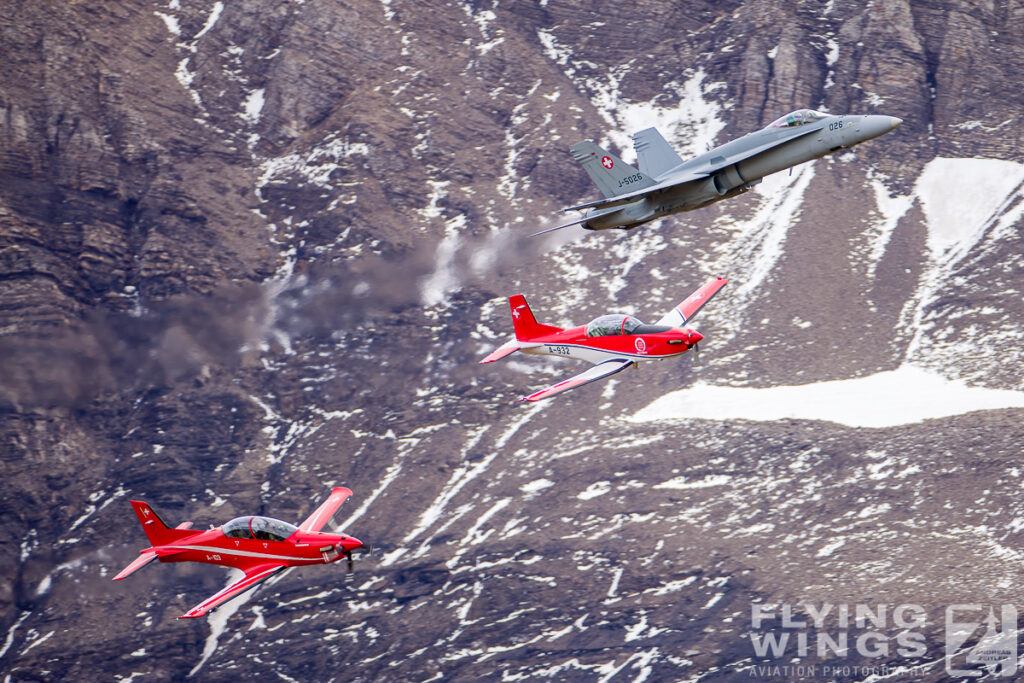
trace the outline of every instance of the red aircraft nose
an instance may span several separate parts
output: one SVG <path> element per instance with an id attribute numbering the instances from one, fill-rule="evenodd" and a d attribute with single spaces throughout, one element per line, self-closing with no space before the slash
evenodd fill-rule
<path id="1" fill-rule="evenodd" d="M 688 338 L 688 343 L 691 347 L 696 344 L 704 338 L 700 333 L 689 329 Z"/>
<path id="2" fill-rule="evenodd" d="M 340 545 L 347 551 L 355 550 L 364 546 L 364 545 L 360 540 L 353 537 L 346 536 L 341 539 Z"/>

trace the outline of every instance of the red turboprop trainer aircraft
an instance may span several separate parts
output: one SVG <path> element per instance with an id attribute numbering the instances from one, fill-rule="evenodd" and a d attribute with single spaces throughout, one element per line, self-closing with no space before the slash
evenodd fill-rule
<path id="1" fill-rule="evenodd" d="M 191 618 L 203 616 L 228 600 L 254 587 L 287 567 L 330 563 L 346 557 L 350 572 L 353 566 L 352 551 L 367 547 L 357 539 L 347 535 L 320 531 L 353 493 L 348 488 L 335 487 L 327 500 L 297 527 L 289 523 L 262 516 L 239 517 L 221 526 L 204 531 L 192 531 L 192 522 L 183 522 L 173 529 L 168 527 L 146 502 L 130 501 L 152 546 L 141 550 L 141 555 L 112 579 L 120 581 L 157 558 L 162 562 L 200 562 L 236 568 L 245 572 L 241 579 L 197 605 L 178 618 Z"/>
<path id="2" fill-rule="evenodd" d="M 697 344 L 704 337 L 696 331 L 682 327 L 728 282 L 721 278 L 712 278 L 652 326 L 645 324 L 633 316 L 618 314 L 600 316 L 585 326 L 564 329 L 538 323 L 522 295 L 516 295 L 509 298 L 516 338 L 499 347 L 480 362 L 487 363 L 501 359 L 519 350 L 531 354 L 564 356 L 586 360 L 596 365 L 581 374 L 525 397 L 523 401 L 537 401 L 609 376 L 643 360 L 657 360 L 680 355 L 693 348 L 697 351 Z"/>

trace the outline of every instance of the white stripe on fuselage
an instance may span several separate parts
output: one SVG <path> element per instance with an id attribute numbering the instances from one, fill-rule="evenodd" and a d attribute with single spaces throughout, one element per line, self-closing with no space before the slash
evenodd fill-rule
<path id="1" fill-rule="evenodd" d="M 203 552 L 232 555 L 244 557 L 252 557 L 276 560 L 299 561 L 315 563 L 323 563 L 323 553 L 318 557 L 307 557 L 285 556 L 275 554 L 207 546 L 175 545 L 167 545 L 160 547 L 178 550 L 193 550 Z"/>
<path id="2" fill-rule="evenodd" d="M 686 352 L 686 347 L 681 352 L 668 355 L 653 355 L 598 349 L 593 347 L 573 344 L 544 343 L 540 346 L 520 349 L 525 353 L 540 355 L 549 355 L 573 358 L 584 360 L 594 363 L 598 363 L 617 358 L 630 358 L 636 360 L 657 360 L 677 356 Z"/>

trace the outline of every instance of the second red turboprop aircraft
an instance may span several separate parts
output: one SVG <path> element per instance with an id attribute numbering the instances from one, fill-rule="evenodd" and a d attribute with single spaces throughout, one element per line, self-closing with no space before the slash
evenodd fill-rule
<path id="1" fill-rule="evenodd" d="M 262 516 L 239 517 L 221 526 L 204 531 L 191 530 L 192 522 L 184 522 L 170 529 L 146 502 L 130 501 L 152 546 L 140 551 L 141 555 L 118 574 L 113 580 L 123 579 L 157 558 L 162 562 L 202 562 L 240 569 L 245 574 L 242 578 L 194 607 L 178 618 L 191 618 L 203 616 L 228 600 L 249 590 L 288 567 L 330 563 L 346 557 L 351 571 L 353 550 L 367 547 L 359 540 L 348 535 L 320 531 L 353 493 L 348 488 L 335 487 L 326 501 L 297 527 L 286 522 Z"/>
<path id="2" fill-rule="evenodd" d="M 579 358 L 597 364 L 579 375 L 524 397 L 523 401 L 537 401 L 609 376 L 641 361 L 662 359 L 680 355 L 696 346 L 703 337 L 699 332 L 683 327 L 728 282 L 721 278 L 711 278 L 653 325 L 646 325 L 633 316 L 618 314 L 600 316 L 586 325 L 566 329 L 538 323 L 522 294 L 509 297 L 515 337 L 483 359 L 481 363 L 493 362 L 520 350 L 526 353 Z"/>

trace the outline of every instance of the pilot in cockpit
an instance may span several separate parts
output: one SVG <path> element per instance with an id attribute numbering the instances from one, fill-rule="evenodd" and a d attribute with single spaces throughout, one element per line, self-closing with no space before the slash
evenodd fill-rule
<path id="1" fill-rule="evenodd" d="M 830 115 L 809 109 L 801 109 L 789 113 L 776 120 L 767 126 L 767 128 L 782 128 L 798 126 L 820 120 Z"/>
<path id="2" fill-rule="evenodd" d="M 607 314 L 594 319 L 586 327 L 586 336 L 591 337 L 596 337 L 618 335 L 650 334 L 669 331 L 673 327 L 664 325 L 649 325 L 632 316 L 621 314 Z"/>

